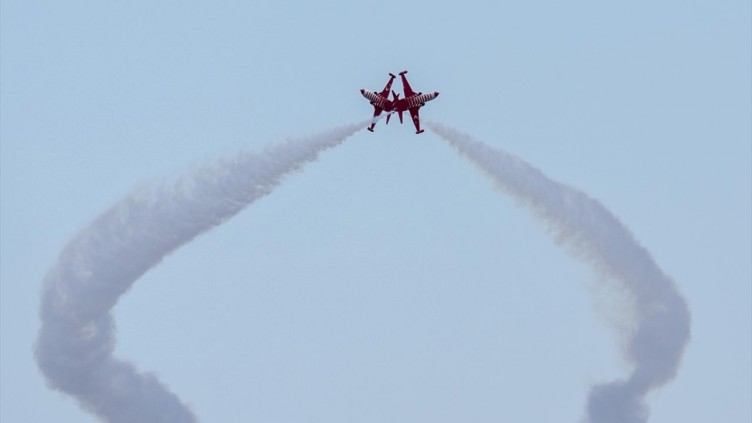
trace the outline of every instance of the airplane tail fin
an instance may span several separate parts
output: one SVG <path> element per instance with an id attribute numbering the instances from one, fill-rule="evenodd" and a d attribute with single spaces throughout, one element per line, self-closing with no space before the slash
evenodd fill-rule
<path id="1" fill-rule="evenodd" d="M 401 76 L 406 74 L 409 72 L 406 70 L 403 71 L 398 74 Z"/>

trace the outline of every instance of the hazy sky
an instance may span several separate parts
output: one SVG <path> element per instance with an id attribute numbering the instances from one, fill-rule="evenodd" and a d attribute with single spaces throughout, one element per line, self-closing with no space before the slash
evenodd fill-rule
<path id="1" fill-rule="evenodd" d="M 749 1 L 526 2 L 508 5 L 477 1 L 438 5 L 433 2 L 321 2 L 296 5 L 267 2 L 131 2 L 120 4 L 2 0 L 0 12 L 0 231 L 0 419 L 4 422 L 95 421 L 69 398 L 47 388 L 33 358 L 42 280 L 68 241 L 104 209 L 135 188 L 181 174 L 209 160 L 284 139 L 366 119 L 373 111 L 357 90 L 383 88 L 388 73 L 407 69 L 415 91 L 439 91 L 441 96 L 421 110 L 423 118 L 446 123 L 524 158 L 553 178 L 580 189 L 602 202 L 631 229 L 687 298 L 692 314 L 692 339 L 676 380 L 649 397 L 653 422 L 748 422 L 752 417 L 752 33 Z M 374 133 L 360 132 L 228 222 L 182 248 L 142 278 L 114 309 L 119 332 L 116 354 L 157 375 L 204 421 L 368 421 L 578 421 L 590 386 L 625 376 L 631 369 L 620 359 L 614 335 L 590 294 L 599 281 L 589 268 L 553 244 L 539 224 L 429 131 L 416 137 L 412 126 L 381 122 Z"/>

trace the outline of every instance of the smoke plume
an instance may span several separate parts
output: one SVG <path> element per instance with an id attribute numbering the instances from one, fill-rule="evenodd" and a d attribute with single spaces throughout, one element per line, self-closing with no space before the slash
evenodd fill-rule
<path id="1" fill-rule="evenodd" d="M 222 223 L 256 200 L 268 194 L 289 174 L 300 169 L 307 163 L 315 160 L 320 152 L 337 146 L 366 125 L 362 123 L 331 130 L 306 138 L 271 145 L 259 154 L 245 153 L 209 164 L 173 182 L 127 195 L 99 216 L 67 245 L 44 281 L 40 309 L 41 326 L 35 348 L 36 360 L 51 387 L 74 397 L 83 408 L 107 422 L 194 422 L 198 419 L 185 404 L 152 374 L 138 372 L 133 364 L 114 357 L 115 326 L 111 311 L 119 299 L 137 279 L 173 251 L 202 233 Z"/>
<path id="2" fill-rule="evenodd" d="M 684 350 L 690 338 L 690 315 L 686 302 L 677 291 L 673 282 L 658 266 L 648 251 L 638 243 L 628 229 L 604 206 L 581 191 L 548 178 L 539 170 L 519 158 L 497 149 L 492 148 L 458 131 L 437 123 L 428 123 L 430 128 L 492 179 L 496 186 L 532 212 L 547 228 L 557 244 L 592 266 L 598 274 L 611 284 L 607 288 L 624 295 L 630 306 L 629 321 L 619 322 L 620 336 L 623 336 L 622 353 L 634 368 L 628 378 L 597 386 L 590 391 L 584 420 L 589 423 L 643 423 L 648 421 L 648 411 L 643 399 L 646 394 L 672 380 L 675 376 Z"/>

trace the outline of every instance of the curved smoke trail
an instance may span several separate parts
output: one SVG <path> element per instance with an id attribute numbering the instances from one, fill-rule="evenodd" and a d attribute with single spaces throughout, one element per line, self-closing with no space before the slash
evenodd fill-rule
<path id="1" fill-rule="evenodd" d="M 245 153 L 207 165 L 179 179 L 176 183 L 128 195 L 99 216 L 64 248 L 58 261 L 45 277 L 40 308 L 41 326 L 36 344 L 35 357 L 51 387 L 74 397 L 83 408 L 107 422 L 193 422 L 197 420 L 192 411 L 151 374 L 140 373 L 133 364 L 114 358 L 115 327 L 111 309 L 138 278 L 173 251 L 193 238 L 230 218 L 254 201 L 270 193 L 286 175 L 315 160 L 320 152 L 337 146 L 366 125 L 361 123 L 339 128 L 306 138 L 269 146 L 260 154 Z"/>
<path id="2" fill-rule="evenodd" d="M 631 321 L 624 322 L 629 329 L 624 335 L 623 353 L 634 367 L 632 374 L 626 379 L 594 387 L 589 395 L 585 421 L 591 423 L 640 423 L 648 421 L 648 411 L 643 398 L 648 392 L 667 383 L 675 376 L 684 350 L 690 338 L 690 314 L 686 302 L 676 289 L 673 282 L 658 266 L 648 251 L 638 243 L 628 229 L 605 207 L 579 190 L 550 179 L 539 170 L 519 158 L 475 140 L 468 135 L 440 124 L 428 123 L 429 127 L 456 150 L 492 178 L 497 186 L 533 212 L 547 227 L 557 243 L 593 266 L 598 272 L 617 285 L 613 287 L 627 295 L 631 305 Z"/>

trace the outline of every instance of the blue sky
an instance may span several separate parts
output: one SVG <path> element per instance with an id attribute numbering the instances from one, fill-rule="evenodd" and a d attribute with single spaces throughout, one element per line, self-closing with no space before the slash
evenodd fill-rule
<path id="1" fill-rule="evenodd" d="M 382 88 L 388 73 L 408 69 L 413 89 L 442 93 L 420 113 L 425 118 L 452 125 L 528 160 L 551 177 L 578 188 L 601 201 L 627 225 L 686 296 L 693 314 L 693 337 L 676 381 L 651 396 L 652 421 L 749 421 L 752 416 L 752 174 L 752 55 L 749 1 L 527 2 L 519 4 L 473 1 L 460 4 L 323 2 L 297 5 L 259 2 L 63 3 L 1 1 L 0 196 L 0 421 L 94 421 L 70 399 L 48 389 L 32 357 L 41 281 L 68 240 L 110 204 L 137 187 L 180 174 L 208 160 L 283 139 L 365 119 L 373 112 L 357 90 Z M 380 123 L 375 133 L 359 133 L 227 223 L 182 248 L 142 278 L 115 309 L 119 332 L 117 354 L 156 374 L 205 421 L 492 421 L 578 421 L 590 385 L 624 376 L 630 368 L 620 360 L 612 332 L 599 314 L 587 287 L 598 282 L 587 267 L 556 247 L 538 224 L 433 134 L 414 135 L 411 127 Z"/>

